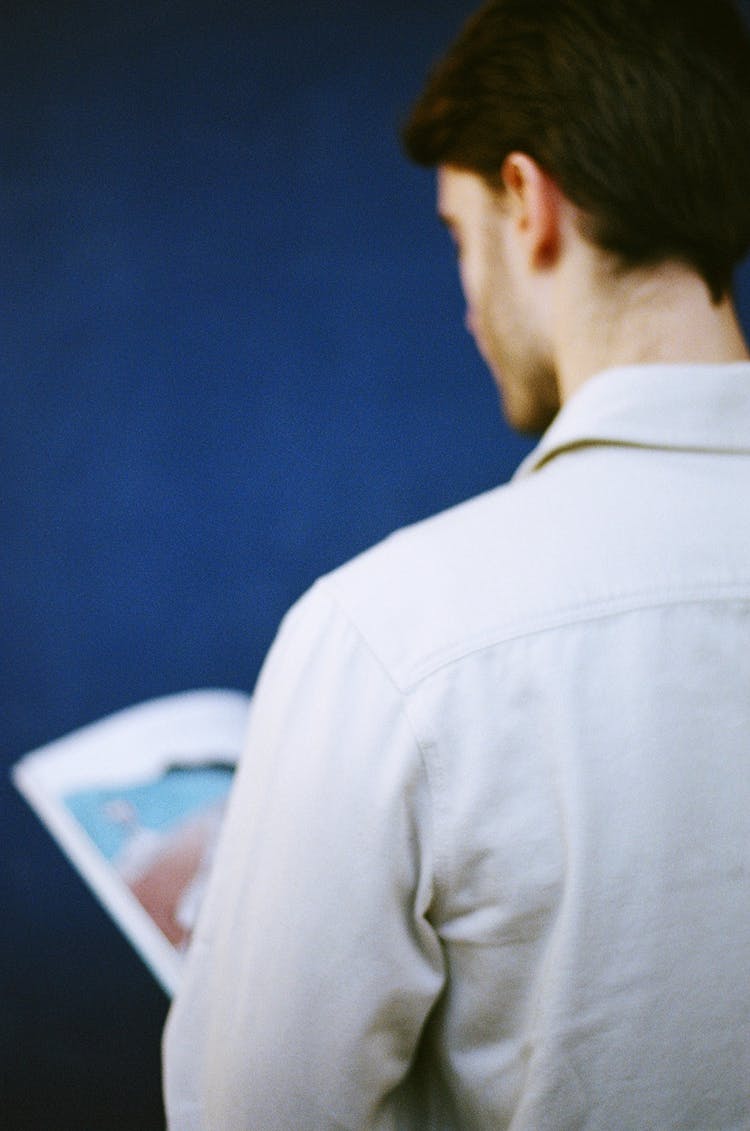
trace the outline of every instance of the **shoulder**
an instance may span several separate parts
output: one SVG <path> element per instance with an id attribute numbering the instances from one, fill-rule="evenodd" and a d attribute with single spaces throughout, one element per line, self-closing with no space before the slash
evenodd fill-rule
<path id="1" fill-rule="evenodd" d="M 552 534 L 554 486 L 531 477 L 502 486 L 400 531 L 318 581 L 306 600 L 321 607 L 333 604 L 384 666 L 397 686 L 404 690 L 447 655 L 470 649 L 488 634 L 495 637 L 529 615 L 537 615 L 542 599 L 550 600 L 550 555 L 543 547 Z"/>

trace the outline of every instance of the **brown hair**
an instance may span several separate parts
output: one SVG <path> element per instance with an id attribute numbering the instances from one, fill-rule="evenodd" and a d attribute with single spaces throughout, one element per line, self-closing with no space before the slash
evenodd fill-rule
<path id="1" fill-rule="evenodd" d="M 750 38 L 737 8 L 728 0 L 490 0 L 470 20 L 430 78 L 405 127 L 403 137 L 407 152 L 419 165 L 450 165 L 480 174 L 497 187 L 505 155 L 517 149 L 533 156 L 583 214 L 583 234 L 630 266 L 680 259 L 700 272 L 717 300 L 731 288 L 732 271 L 750 246 Z"/>

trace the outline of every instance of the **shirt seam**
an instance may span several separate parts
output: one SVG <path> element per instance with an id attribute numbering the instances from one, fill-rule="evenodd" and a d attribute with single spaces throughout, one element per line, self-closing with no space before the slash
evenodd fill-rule
<path id="1" fill-rule="evenodd" d="M 409 707 L 409 693 L 399 685 L 386 664 L 345 605 L 342 598 L 330 576 L 318 580 L 316 587 L 327 596 L 338 613 L 342 616 L 362 647 L 381 672 L 386 681 L 396 695 L 401 713 L 407 724 L 423 770 L 428 789 L 432 854 L 432 864 L 430 880 L 430 903 L 422 914 L 436 927 L 429 914 L 430 907 L 435 908 L 440 902 L 440 876 L 447 874 L 448 863 L 442 848 L 447 839 L 439 835 L 441 802 L 446 792 L 440 766 L 434 759 L 429 757 L 427 747 L 434 748 L 434 744 L 421 740 L 415 720 Z"/>
<path id="2" fill-rule="evenodd" d="M 484 633 L 459 648 L 438 650 L 424 660 L 401 685 L 389 672 L 389 678 L 404 697 L 410 696 L 425 682 L 442 671 L 472 656 L 501 645 L 578 625 L 640 611 L 684 605 L 711 604 L 734 600 L 750 602 L 750 580 L 737 582 L 692 587 L 679 592 L 667 592 L 662 589 L 642 590 L 593 602 L 589 600 L 546 613 L 497 626 L 490 633 Z"/>
<path id="3" fill-rule="evenodd" d="M 589 600 L 565 607 L 557 612 L 523 620 L 485 637 L 445 658 L 424 664 L 411 680 L 401 684 L 351 613 L 331 577 L 318 579 L 315 587 L 324 595 L 349 627 L 397 697 L 399 708 L 407 724 L 425 775 L 429 797 L 430 828 L 432 844 L 431 902 L 424 913 L 437 931 L 436 921 L 430 914 L 430 908 L 437 912 L 442 902 L 442 878 L 451 875 L 451 861 L 448 849 L 448 806 L 443 804 L 448 792 L 439 755 L 433 741 L 422 739 L 410 702 L 423 684 L 441 672 L 470 657 L 514 641 L 648 609 L 704 604 L 739 600 L 750 605 L 750 580 L 688 587 L 679 592 L 667 592 L 662 588 L 636 591 L 593 603 Z"/>

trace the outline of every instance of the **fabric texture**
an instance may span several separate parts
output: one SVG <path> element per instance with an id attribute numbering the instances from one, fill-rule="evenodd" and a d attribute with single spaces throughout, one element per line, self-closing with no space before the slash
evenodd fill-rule
<path id="1" fill-rule="evenodd" d="M 441 1131 L 625 1131 L 750 1129 L 750 364 L 612 369 L 583 384 L 510 483 L 396 535 L 317 583 L 287 616 L 262 672 L 211 886 L 165 1035 L 165 1095 L 172 1131 L 291 1131 L 418 1129 Z"/>

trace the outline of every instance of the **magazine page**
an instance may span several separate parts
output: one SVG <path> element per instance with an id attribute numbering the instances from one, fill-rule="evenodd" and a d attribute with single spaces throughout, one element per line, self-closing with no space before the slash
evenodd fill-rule
<path id="1" fill-rule="evenodd" d="M 23 758 L 13 769 L 14 782 L 156 976 L 170 997 L 178 985 L 182 959 L 197 915 L 236 762 L 243 743 L 250 699 L 243 693 L 226 690 L 200 690 L 163 697 L 128 708 L 43 747 Z"/>

